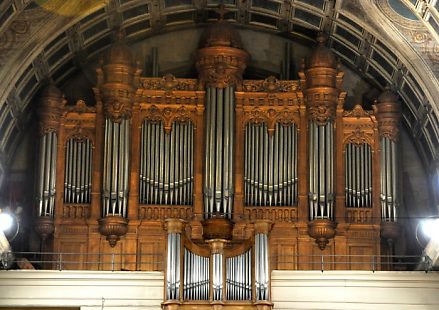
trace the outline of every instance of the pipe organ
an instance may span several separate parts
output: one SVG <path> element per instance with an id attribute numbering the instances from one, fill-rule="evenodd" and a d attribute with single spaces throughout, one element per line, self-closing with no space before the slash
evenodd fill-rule
<path id="1" fill-rule="evenodd" d="M 129 49 L 120 35 L 97 68 L 96 105 L 91 106 L 82 101 L 67 105 L 60 91 L 51 85 L 41 94 L 39 167 L 36 190 L 36 213 L 35 228 L 47 248 L 58 252 L 79 253 L 78 257 L 96 257 L 94 264 L 77 263 L 73 268 L 88 269 L 109 269 L 107 252 L 117 256 L 110 265 L 130 270 L 156 270 L 165 272 L 163 309 L 216 309 L 220 306 L 243 309 L 270 309 L 270 270 L 275 269 L 319 269 L 311 257 L 322 254 L 331 255 L 326 268 L 339 269 L 368 269 L 368 258 L 387 252 L 380 239 L 395 241 L 401 229 L 397 220 L 399 200 L 397 143 L 400 109 L 397 97 L 388 89 L 377 99 L 374 111 L 365 111 L 359 104 L 350 110 L 344 109 L 343 75 L 334 56 L 325 46 L 325 40 L 319 35 L 317 46 L 303 64 L 297 81 L 268 77 L 264 80 L 243 80 L 243 73 L 251 58 L 243 47 L 237 31 L 223 19 L 206 29 L 196 53 L 197 79 L 177 78 L 170 74 L 160 77 L 142 77 Z M 349 258 L 341 263 L 337 255 Z"/>

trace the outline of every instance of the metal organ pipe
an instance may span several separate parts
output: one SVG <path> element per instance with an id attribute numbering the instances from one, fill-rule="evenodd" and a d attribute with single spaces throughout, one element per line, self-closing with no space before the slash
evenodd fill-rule
<path id="1" fill-rule="evenodd" d="M 166 286 L 166 298 L 169 300 L 178 300 L 180 297 L 180 287 L 181 283 L 180 274 L 180 267 L 181 237 L 180 233 L 170 232 L 168 235 L 168 241 L 167 245 L 168 249 L 167 254 L 167 263 Z"/>
<path id="2" fill-rule="evenodd" d="M 266 124 L 260 124 L 250 123 L 246 125 L 245 136 L 245 159 L 244 170 L 245 174 L 244 178 L 245 182 L 245 199 L 246 205 L 263 206 L 295 205 L 297 202 L 297 136 L 297 132 L 295 124 L 287 125 L 288 126 L 277 124 L 275 128 L 274 134 L 270 137 Z"/>
<path id="3" fill-rule="evenodd" d="M 192 122 L 187 122 L 183 123 L 177 122 L 173 123 L 170 133 L 165 133 L 163 123 L 154 122 L 145 120 L 141 130 L 141 152 L 140 157 L 141 165 L 139 183 L 139 202 L 145 204 L 192 205 L 193 181 L 193 136 L 194 132 Z"/>
<path id="4" fill-rule="evenodd" d="M 184 264 L 183 277 L 184 281 L 183 290 L 183 298 L 186 300 L 209 300 L 209 257 L 200 256 L 190 251 L 189 249 L 185 248 L 184 251 Z"/>
<path id="5" fill-rule="evenodd" d="M 269 300 L 269 283 L 270 275 L 268 263 L 268 240 L 266 234 L 259 233 L 255 235 L 255 276 L 256 296 L 256 300 Z"/>
<path id="6" fill-rule="evenodd" d="M 330 121 L 325 125 L 318 125 L 311 120 L 309 128 L 309 151 L 310 173 L 309 185 L 310 191 L 309 196 L 310 218 L 311 220 L 319 218 L 322 219 L 333 219 L 334 193 L 334 132 L 333 125 Z"/>
<path id="7" fill-rule="evenodd" d="M 382 215 L 382 221 L 393 222 L 397 220 L 397 213 L 396 215 L 398 193 L 397 192 L 397 178 L 396 143 L 392 140 L 387 137 L 381 137 L 381 192 L 380 196 Z"/>
<path id="8" fill-rule="evenodd" d="M 226 258 L 226 284 L 227 300 L 251 300 L 252 287 L 251 276 L 252 272 L 251 263 L 251 249 L 242 254 L 235 256 Z"/>
<path id="9" fill-rule="evenodd" d="M 106 119 L 105 130 L 104 162 L 103 183 L 103 216 L 115 215 L 119 216 L 126 217 L 127 213 L 128 193 L 128 171 L 129 149 L 129 127 L 130 121 L 125 119 L 119 122 L 114 122 L 110 119 Z"/>
<path id="10" fill-rule="evenodd" d="M 54 216 L 55 195 L 56 191 L 55 187 L 56 175 L 57 147 L 57 136 L 56 132 L 49 132 L 44 134 L 41 140 L 40 147 L 39 179 L 38 198 L 39 203 L 38 216 Z"/>
<path id="11" fill-rule="evenodd" d="M 75 139 L 69 139 L 66 144 L 65 163 L 64 194 L 64 203 L 72 203 L 85 204 L 90 203 L 91 179 L 91 169 L 92 145 L 89 139 L 85 139 L 83 142 Z"/>
<path id="12" fill-rule="evenodd" d="M 346 206 L 352 208 L 362 208 L 371 207 L 372 179 L 372 170 L 371 161 L 372 159 L 371 148 L 369 144 L 358 144 L 350 143 L 345 145 L 345 188 Z"/>
<path id="13" fill-rule="evenodd" d="M 205 213 L 207 217 L 218 215 L 224 216 L 230 218 L 233 211 L 233 156 L 234 134 L 234 92 L 232 87 L 221 88 L 207 87 L 206 104 L 206 152 L 204 190 Z"/>
<path id="14" fill-rule="evenodd" d="M 223 296 L 223 254 L 221 253 L 214 253 L 212 256 L 213 273 L 212 282 L 213 296 L 213 300 L 222 300 Z"/>

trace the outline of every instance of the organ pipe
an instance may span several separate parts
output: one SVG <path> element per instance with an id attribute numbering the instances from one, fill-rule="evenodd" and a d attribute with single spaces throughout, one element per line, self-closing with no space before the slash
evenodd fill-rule
<path id="1" fill-rule="evenodd" d="M 38 194 L 37 198 L 38 202 L 38 216 L 49 216 L 53 217 L 54 213 L 56 188 L 55 189 L 56 179 L 57 146 L 57 133 L 52 131 L 43 135 L 40 141 L 39 162 L 39 175 Z"/>
<path id="2" fill-rule="evenodd" d="M 252 273 L 252 266 L 251 249 L 241 254 L 226 258 L 226 284 L 227 300 L 251 300 L 252 296 L 252 281 L 251 277 Z"/>
<path id="3" fill-rule="evenodd" d="M 183 284 L 184 282 L 183 291 L 183 298 L 186 300 L 209 300 L 209 292 L 210 276 L 209 272 L 210 258 L 195 254 L 188 249 L 184 247 L 184 257 Z"/>
<path id="4" fill-rule="evenodd" d="M 130 138 L 129 140 L 130 120 L 123 119 L 119 122 L 115 122 L 110 119 L 105 119 L 104 161 L 103 182 L 103 193 L 102 197 L 103 207 L 103 216 L 117 216 L 126 217 L 127 213 L 128 195 L 128 178 L 129 146 Z"/>
<path id="5" fill-rule="evenodd" d="M 180 257 L 181 237 L 179 233 L 168 233 L 168 241 L 167 264 L 167 299 L 175 300 L 179 299 L 180 285 Z"/>
<path id="6" fill-rule="evenodd" d="M 255 236 L 255 280 L 256 296 L 256 300 L 269 300 L 269 283 L 270 275 L 268 261 L 268 241 L 267 234 L 261 233 L 257 233 Z"/>
<path id="7" fill-rule="evenodd" d="M 212 254 L 212 282 L 213 300 L 222 300 L 223 298 L 223 254 L 221 253 L 216 253 Z"/>
<path id="8" fill-rule="evenodd" d="M 250 123 L 246 125 L 245 136 L 245 165 L 244 169 L 245 173 L 244 177 L 245 187 L 245 204 L 252 206 L 272 206 L 295 205 L 297 202 L 297 183 L 298 179 L 297 170 L 297 131 L 295 123 L 288 126 L 277 124 L 273 135 L 269 135 L 266 124 L 258 124 Z"/>
<path id="9" fill-rule="evenodd" d="M 372 207 L 372 154 L 370 144 L 358 144 L 350 143 L 345 145 L 345 197 L 346 207 L 355 208 L 367 208 Z"/>
<path id="10" fill-rule="evenodd" d="M 330 121 L 324 125 L 319 125 L 311 120 L 309 127 L 309 158 L 310 168 L 309 189 L 310 189 L 309 196 L 310 220 L 319 219 L 333 219 L 334 197 L 334 143 L 334 132 L 333 125 Z"/>
<path id="11" fill-rule="evenodd" d="M 69 139 L 66 144 L 65 161 L 64 192 L 64 203 L 74 203 L 83 204 L 90 203 L 91 179 L 92 146 L 90 140 L 79 141 L 75 139 Z"/>
<path id="12" fill-rule="evenodd" d="M 381 154 L 380 158 L 381 168 L 380 179 L 381 183 L 380 196 L 381 209 L 382 221 L 389 222 L 393 222 L 397 221 L 397 208 L 398 202 L 397 179 L 397 148 L 395 142 L 386 137 L 381 137 Z"/>
<path id="13" fill-rule="evenodd" d="M 218 215 L 230 218 L 233 210 L 233 195 L 234 191 L 233 172 L 234 121 L 234 92 L 232 87 L 221 88 L 209 87 L 206 93 L 206 124 L 205 128 L 206 132 L 206 142 L 205 151 L 206 155 L 205 162 L 204 196 L 205 214 L 207 218 Z"/>
<path id="14" fill-rule="evenodd" d="M 193 195 L 193 137 L 194 131 L 192 123 L 188 122 L 185 123 L 173 122 L 171 132 L 165 132 L 164 127 L 162 122 L 153 122 L 145 120 L 143 124 L 141 132 L 140 176 L 139 180 L 140 184 L 139 202 L 145 204 L 192 205 Z"/>

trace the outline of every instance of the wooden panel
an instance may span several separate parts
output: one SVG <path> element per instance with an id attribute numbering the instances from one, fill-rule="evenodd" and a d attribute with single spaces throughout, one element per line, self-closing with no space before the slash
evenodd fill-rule
<path id="1" fill-rule="evenodd" d="M 144 238 L 139 242 L 138 249 L 138 264 L 137 269 L 143 271 L 163 271 L 164 266 L 163 262 L 165 258 L 165 239 L 160 237 L 155 236 L 155 238 L 150 238 L 150 240 L 145 240 Z"/>
<path id="2" fill-rule="evenodd" d="M 271 263 L 272 269 L 283 270 L 293 270 L 297 269 L 297 245 L 294 240 L 286 239 L 277 239 L 272 241 L 271 246 L 270 251 L 271 249 Z"/>
<path id="3" fill-rule="evenodd" d="M 349 246 L 350 264 L 350 270 L 376 270 L 376 261 L 374 261 L 374 249 L 372 245 L 366 246 L 368 245 L 357 245 L 353 246 Z"/>
<path id="4" fill-rule="evenodd" d="M 86 242 L 70 240 L 62 240 L 60 243 L 60 253 L 57 258 L 58 264 L 58 269 L 63 270 L 78 270 L 87 269 L 83 262 L 88 261 L 86 250 Z"/>

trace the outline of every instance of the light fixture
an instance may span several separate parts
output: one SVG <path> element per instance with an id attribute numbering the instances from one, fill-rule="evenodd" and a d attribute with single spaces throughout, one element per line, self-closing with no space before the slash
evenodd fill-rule
<path id="1" fill-rule="evenodd" d="M 5 232 L 11 229 L 11 228 L 14 224 L 14 219 L 12 215 L 6 212 L 1 212 L 0 210 L 0 231 Z"/>
<path id="2" fill-rule="evenodd" d="M 427 239 L 435 239 L 439 240 L 439 218 L 429 218 L 421 221 L 421 226 L 422 232 Z"/>

